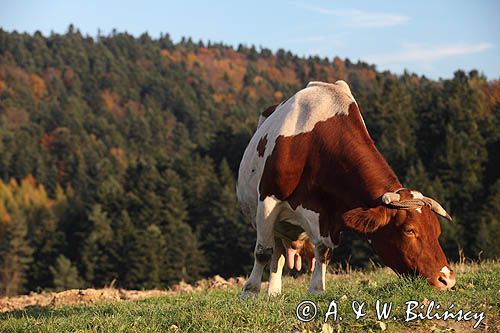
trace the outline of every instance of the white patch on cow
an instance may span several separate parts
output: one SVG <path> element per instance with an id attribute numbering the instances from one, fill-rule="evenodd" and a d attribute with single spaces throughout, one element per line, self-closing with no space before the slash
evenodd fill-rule
<path id="1" fill-rule="evenodd" d="M 337 115 L 348 115 L 349 105 L 355 101 L 347 84 L 343 81 L 337 81 L 336 83 L 312 82 L 308 84 L 306 88 L 298 92 L 283 105 L 279 105 L 279 112 L 275 112 L 268 117 L 269 123 L 281 124 L 278 135 L 289 136 L 310 132 L 318 122 L 323 121 Z"/>
<path id="2" fill-rule="evenodd" d="M 319 213 L 305 208 L 300 204 L 294 211 L 291 207 L 287 202 L 279 215 L 278 220 L 285 220 L 290 223 L 300 226 L 305 230 L 308 236 L 312 243 L 316 245 L 323 244 L 329 248 L 334 249 L 339 246 L 333 243 L 330 236 L 320 236 L 319 219 Z"/>
<path id="3" fill-rule="evenodd" d="M 272 296 L 277 295 L 281 293 L 282 279 L 282 271 L 285 264 L 285 258 L 283 254 L 282 255 L 283 249 L 283 244 L 279 244 L 275 247 L 275 251 L 279 252 L 278 251 L 279 246 L 281 249 L 278 254 L 273 253 L 273 256 L 271 260 L 271 266 L 275 268 L 275 272 L 271 267 L 269 282 L 268 291 L 268 295 Z"/>
<path id="4" fill-rule="evenodd" d="M 447 266 L 443 266 L 443 268 L 439 271 L 442 273 L 447 277 L 445 278 L 449 278 L 450 276 L 451 271 L 450 270 Z"/>
<path id="5" fill-rule="evenodd" d="M 418 213 L 422 213 L 422 212 L 421 208 L 416 208 L 416 210 Z"/>
<path id="6" fill-rule="evenodd" d="M 261 115 L 260 114 L 258 121 L 257 129 L 258 128 L 262 125 L 262 124 L 267 118 Z"/>
<path id="7" fill-rule="evenodd" d="M 305 208 L 301 205 L 297 206 L 295 210 L 286 202 L 277 220 L 285 220 L 288 222 L 302 227 L 307 234 L 312 243 L 316 245 L 320 243 L 319 213 L 313 211 Z"/>
<path id="8" fill-rule="evenodd" d="M 413 199 L 422 199 L 424 198 L 423 194 L 417 191 L 411 190 L 413 191 L 410 191 L 411 195 L 412 193 Z"/>

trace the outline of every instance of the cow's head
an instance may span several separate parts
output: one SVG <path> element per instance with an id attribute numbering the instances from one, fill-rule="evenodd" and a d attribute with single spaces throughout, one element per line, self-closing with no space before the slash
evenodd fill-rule
<path id="1" fill-rule="evenodd" d="M 409 274 L 416 273 L 426 278 L 429 283 L 438 289 L 443 290 L 451 288 L 455 285 L 455 278 L 438 240 L 441 230 L 440 224 L 434 212 L 451 220 L 451 218 L 441 206 L 434 200 L 423 196 L 420 192 L 402 189 L 396 192 L 390 192 L 383 195 L 379 206 L 372 208 L 357 208 L 346 212 L 343 216 L 344 223 L 349 228 L 366 235 L 371 241 L 375 251 L 387 265 L 400 274 Z"/>

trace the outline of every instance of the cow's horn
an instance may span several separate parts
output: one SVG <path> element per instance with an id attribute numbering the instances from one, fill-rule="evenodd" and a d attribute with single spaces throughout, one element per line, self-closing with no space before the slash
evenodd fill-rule
<path id="1" fill-rule="evenodd" d="M 446 211 L 438 202 L 431 198 L 425 197 L 424 198 L 425 201 L 433 211 L 437 214 L 444 217 L 445 218 L 450 221 L 453 221 L 451 217 Z"/>
<path id="2" fill-rule="evenodd" d="M 383 203 L 387 205 L 391 203 L 391 202 L 395 202 L 400 201 L 400 194 L 392 192 L 388 192 L 384 194 L 381 199 Z"/>

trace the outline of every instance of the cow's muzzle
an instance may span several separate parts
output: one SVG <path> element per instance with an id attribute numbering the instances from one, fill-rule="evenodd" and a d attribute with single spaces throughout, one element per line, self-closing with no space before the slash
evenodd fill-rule
<path id="1" fill-rule="evenodd" d="M 456 283 L 454 271 L 449 268 L 448 266 L 444 266 L 433 279 L 431 282 L 433 286 L 440 290 L 445 290 L 450 289 L 455 286 Z"/>

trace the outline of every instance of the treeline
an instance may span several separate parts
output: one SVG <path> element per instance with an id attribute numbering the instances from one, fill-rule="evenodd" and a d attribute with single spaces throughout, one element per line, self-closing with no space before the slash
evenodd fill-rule
<path id="1" fill-rule="evenodd" d="M 242 218 L 235 197 L 235 181 L 240 158 L 256 126 L 257 116 L 264 108 L 289 96 L 312 80 L 335 81 L 342 78 L 349 83 L 360 105 L 373 139 L 406 186 L 416 188 L 442 202 L 455 218 L 455 224 L 443 223 L 442 243 L 451 259 L 456 259 L 459 250 L 471 258 L 499 257 L 500 250 L 500 85 L 473 71 L 469 73 L 457 71 L 453 79 L 436 81 L 406 73 L 401 76 L 376 71 L 375 66 L 338 59 L 302 58 L 282 50 L 276 52 L 240 45 L 237 49 L 218 43 L 196 43 L 187 38 L 175 43 L 165 34 L 154 40 L 146 34 L 137 37 L 115 32 L 107 36 L 87 37 L 70 25 L 66 34 L 45 36 L 38 32 L 32 35 L 0 30 L 0 294 L 12 294 L 48 288 L 98 287 L 112 283 L 125 288 L 163 288 L 183 279 L 187 281 L 214 274 L 229 276 L 249 273 L 255 239 L 255 232 Z M 364 266 L 372 255 L 367 246 L 353 235 L 347 235 L 334 258 L 340 261 L 349 258 L 355 266 Z"/>

